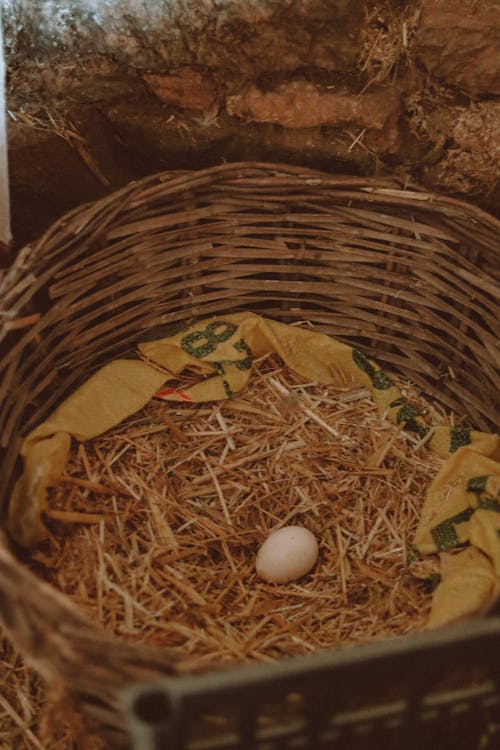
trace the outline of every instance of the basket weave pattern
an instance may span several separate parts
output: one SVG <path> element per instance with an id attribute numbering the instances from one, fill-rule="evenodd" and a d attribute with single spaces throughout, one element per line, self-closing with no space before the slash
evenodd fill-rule
<path id="1" fill-rule="evenodd" d="M 477 429 L 495 430 L 500 421 L 498 323 L 500 315 L 500 222 L 471 205 L 403 186 L 397 181 L 333 176 L 303 168 L 249 163 L 227 165 L 198 172 L 163 173 L 135 183 L 92 205 L 81 207 L 62 218 L 35 245 L 26 247 L 0 283 L 0 506 L 4 509 L 17 472 L 22 436 L 47 416 L 62 398 L 106 362 L 119 356 L 134 356 L 136 342 L 165 336 L 175 325 L 190 319 L 246 309 L 289 322 L 308 320 L 320 331 L 366 351 L 387 370 L 397 372 L 422 387 L 427 394 L 463 416 Z M 16 562 L 7 555 L 0 562 L 0 590 L 7 586 L 7 569 Z M 25 329 L 13 327 L 12 322 L 40 312 L 39 320 Z M 3 593 L 2 609 L 24 606 L 18 598 Z M 34 643 L 26 633 L 24 648 L 32 652 Z M 71 684 L 71 666 L 66 667 L 64 677 Z"/>

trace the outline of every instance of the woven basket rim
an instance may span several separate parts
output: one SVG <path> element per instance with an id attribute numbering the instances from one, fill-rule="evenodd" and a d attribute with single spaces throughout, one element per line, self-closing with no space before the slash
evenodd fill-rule
<path id="1" fill-rule="evenodd" d="M 382 212 L 385 205 L 393 211 L 415 209 L 427 211 L 426 221 L 431 225 L 434 217 L 445 216 L 449 224 L 460 220 L 469 238 L 478 237 L 478 244 L 482 244 L 500 259 L 500 246 L 497 240 L 500 221 L 474 205 L 458 199 L 436 193 L 397 177 L 384 178 L 335 175 L 305 167 L 256 162 L 237 162 L 199 170 L 163 171 L 131 183 L 97 201 L 76 207 L 62 216 L 38 239 L 22 248 L 11 267 L 0 273 L 0 339 L 8 333 L 7 322 L 26 312 L 26 306 L 31 300 L 31 288 L 40 281 L 37 275 L 47 247 L 56 247 L 63 255 L 67 238 L 75 242 L 83 235 L 89 243 L 100 234 L 91 222 L 102 215 L 105 228 L 111 226 L 115 218 L 161 195 L 175 196 L 222 182 L 233 188 L 256 187 L 271 179 L 277 187 L 292 184 L 294 188 L 325 188 L 348 204 L 362 198 L 366 210 Z M 457 284 L 469 285 L 472 298 L 485 283 L 490 285 L 485 291 L 492 298 L 497 295 L 497 309 L 500 298 L 500 285 L 478 266 L 474 275 L 474 261 L 467 258 L 462 269 L 471 276 L 458 279 Z M 29 603 L 23 603 L 14 591 L 12 601 L 22 614 L 27 629 L 23 633 L 26 653 L 38 649 L 36 638 L 47 639 L 35 626 L 32 617 L 38 613 L 29 611 Z M 151 670 L 151 653 L 138 650 L 138 668 Z M 446 231 L 436 226 L 435 237 L 444 242 Z M 128 661 L 122 674 L 136 674 Z M 420 343 L 425 353 L 433 345 L 424 339 Z M 17 565 L 13 558 L 5 557 L 4 565 Z M 89 638 L 98 637 L 94 628 L 87 633 Z M 257 299 L 250 286 L 249 300 Z M 59 282 L 58 278 L 49 281 L 54 288 Z M 282 265 L 283 274 L 289 272 L 288 265 Z M 383 311 L 385 316 L 390 305 L 386 302 Z M 73 624 L 75 628 L 83 627 L 79 620 Z M 55 296 L 54 307 L 62 298 Z M 416 355 L 426 364 L 418 349 Z M 489 332 L 486 345 L 492 344 Z M 0 535 L 0 550 L 5 544 Z M 10 350 L 22 344 L 15 342 Z M 459 315 L 456 320 L 466 325 Z M 0 553 L 0 574 L 3 559 Z M 125 657 L 130 660 L 130 648 Z M 68 668 L 64 661 L 60 669 Z M 36 590 L 31 581 L 30 591 Z M 207 302 L 208 308 L 212 303 L 211 297 Z M 43 589 L 45 598 L 50 595 Z"/>
<path id="2" fill-rule="evenodd" d="M 433 210 L 451 209 L 453 213 L 462 212 L 493 225 L 500 233 L 500 219 L 471 202 L 429 190 L 415 181 L 395 175 L 382 177 L 370 176 L 353 176 L 346 174 L 334 174 L 309 167 L 267 162 L 240 161 L 227 163 L 198 170 L 163 170 L 131 182 L 103 197 L 94 201 L 84 202 L 64 213 L 38 238 L 28 243 L 20 249 L 10 265 L 5 269 L 0 269 L 0 293 L 2 293 L 9 277 L 16 272 L 22 275 L 29 255 L 36 252 L 54 234 L 56 229 L 62 228 L 73 218 L 89 211 L 94 212 L 123 197 L 140 196 L 144 189 L 169 181 L 172 186 L 176 180 L 183 181 L 186 177 L 196 175 L 198 180 L 203 180 L 218 177 L 222 178 L 234 172 L 238 179 L 247 179 L 255 172 L 268 173 L 273 176 L 280 176 L 322 180 L 323 184 L 338 188 L 359 189 L 371 194 L 374 203 L 408 205 L 408 201 L 416 201 Z M 185 190 L 181 182 L 178 189 Z"/>

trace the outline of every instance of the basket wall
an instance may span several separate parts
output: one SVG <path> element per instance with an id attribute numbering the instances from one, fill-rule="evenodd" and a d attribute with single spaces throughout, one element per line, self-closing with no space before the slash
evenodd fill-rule
<path id="1" fill-rule="evenodd" d="M 470 205 L 401 186 L 397 182 L 338 177 L 294 167 L 251 164 L 233 164 L 198 172 L 163 173 L 133 184 L 99 202 L 73 211 L 58 221 L 34 247 L 26 247 L 3 281 L 1 292 L 0 434 L 1 438 L 0 503 L 4 506 L 13 481 L 21 436 L 42 420 L 68 392 L 104 363 L 117 356 L 133 354 L 136 341 L 163 336 L 171 326 L 191 318 L 247 308 L 285 321 L 310 320 L 318 329 L 369 352 L 380 363 L 422 386 L 427 394 L 463 415 L 478 429 L 494 430 L 500 420 L 498 326 L 500 301 L 499 222 Z M 40 321 L 26 329 L 12 328 L 12 321 L 39 311 Z"/>
<path id="2" fill-rule="evenodd" d="M 134 356 L 137 341 L 157 338 L 188 319 L 248 309 L 286 321 L 310 320 L 320 330 L 367 351 L 390 371 L 402 374 L 480 429 L 495 430 L 500 422 L 498 324 L 500 309 L 499 222 L 470 205 L 403 186 L 396 181 L 341 177 L 281 165 L 233 164 L 198 172 L 164 173 L 133 184 L 95 204 L 79 208 L 58 221 L 35 246 L 25 248 L 0 284 L 0 507 L 4 508 L 20 464 L 18 454 L 23 435 L 47 416 L 60 400 L 104 363 L 118 356 Z M 0 539 L 0 595 L 10 586 L 9 596 L 3 597 L 0 615 L 13 634 L 23 629 L 23 652 L 50 662 L 91 709 L 98 722 L 112 726 L 123 739 L 123 719 L 117 711 L 118 689 L 140 669 L 149 675 L 169 672 L 168 655 L 144 653 L 130 644 L 111 648 L 104 634 L 82 622 L 61 596 L 29 574 L 8 554 Z M 67 642 L 84 632 L 87 653 L 96 654 L 95 665 L 103 664 L 106 654 L 113 652 L 108 678 L 93 686 L 94 673 L 87 659 L 76 670 L 65 646 L 56 655 L 50 637 L 59 645 L 59 622 L 64 621 Z M 423 694 L 425 673 L 419 675 Z"/>

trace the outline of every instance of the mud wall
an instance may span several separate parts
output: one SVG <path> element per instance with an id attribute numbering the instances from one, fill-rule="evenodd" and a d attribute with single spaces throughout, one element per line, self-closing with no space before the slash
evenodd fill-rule
<path id="1" fill-rule="evenodd" d="M 500 206 L 500 2 L 496 0 L 384 0 L 158 0 L 148 3 L 137 0 L 1 0 L 8 61 L 9 131 L 14 234 L 18 247 L 33 238 L 64 211 L 81 202 L 95 199 L 132 179 L 161 169 L 194 168 L 235 160 L 285 161 L 337 172 L 372 175 L 395 173 L 431 188 L 464 197 L 498 214 Z"/>

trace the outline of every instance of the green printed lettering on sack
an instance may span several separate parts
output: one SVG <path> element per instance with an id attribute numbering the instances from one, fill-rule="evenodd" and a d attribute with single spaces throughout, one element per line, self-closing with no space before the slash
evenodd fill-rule
<path id="1" fill-rule="evenodd" d="M 189 355 L 202 359 L 213 353 L 219 344 L 229 340 L 237 330 L 237 326 L 229 322 L 217 320 L 207 324 L 204 329 L 186 334 L 181 341 L 181 346 Z M 222 359 L 211 363 L 214 369 L 222 378 L 223 387 L 227 398 L 231 398 L 235 394 L 226 375 L 225 366 L 231 365 L 242 371 L 248 370 L 252 367 L 253 357 L 251 349 L 242 338 L 232 344 L 234 351 L 246 355 L 241 359 Z"/>
<path id="2" fill-rule="evenodd" d="M 420 551 L 416 545 L 412 544 L 410 547 L 408 557 L 408 561 L 410 564 L 416 561 L 422 557 L 422 555 Z"/>
<path id="3" fill-rule="evenodd" d="M 471 440 L 471 435 L 472 429 L 468 427 L 454 427 L 450 429 L 450 443 L 449 452 L 453 453 L 459 448 L 470 444 Z"/>
<path id="4" fill-rule="evenodd" d="M 213 321 L 207 325 L 204 329 L 186 334 L 181 341 L 181 347 L 192 356 L 201 359 L 212 353 L 217 347 L 217 345 L 226 341 L 236 332 L 237 326 L 231 323 L 220 321 Z"/>
<path id="5" fill-rule="evenodd" d="M 431 534 L 437 550 L 441 551 L 456 547 L 462 544 L 456 532 L 455 526 L 470 519 L 474 512 L 474 508 L 468 508 L 455 515 L 443 521 L 431 530 Z"/>
<path id="6" fill-rule="evenodd" d="M 352 355 L 354 361 L 359 368 L 368 375 L 375 389 L 380 390 L 387 390 L 395 385 L 394 383 L 388 375 L 381 369 L 377 369 L 371 361 L 361 352 L 353 348 Z"/>
<path id="7" fill-rule="evenodd" d="M 240 360 L 237 360 L 233 363 L 238 369 L 243 371 L 251 368 L 253 360 L 253 355 L 251 350 L 247 343 L 242 339 L 241 339 L 233 344 L 235 350 L 241 353 L 245 353 L 246 357 Z"/>
<path id="8" fill-rule="evenodd" d="M 403 403 L 396 415 L 396 420 L 397 424 L 404 423 L 405 428 L 409 431 L 414 432 L 421 438 L 424 438 L 432 428 L 416 420 L 423 418 L 418 410 L 414 407 L 401 399 Z"/>
<path id="9" fill-rule="evenodd" d="M 467 491 L 472 492 L 481 492 L 485 491 L 486 487 L 489 477 L 489 475 L 483 475 L 481 476 L 472 477 L 467 484 Z"/>
<path id="10" fill-rule="evenodd" d="M 492 497 L 487 495 L 484 495 L 479 498 L 478 504 L 478 508 L 484 510 L 494 511 L 500 513 L 500 503 Z"/>
<path id="11" fill-rule="evenodd" d="M 394 400 L 389 404 L 389 408 L 395 408 L 398 406 L 403 406 L 407 403 L 405 398 L 402 395 Z"/>
<path id="12" fill-rule="evenodd" d="M 226 373 L 222 362 L 214 362 L 213 366 L 215 370 L 222 378 L 222 382 L 226 396 L 227 398 L 231 398 L 234 394 L 234 393 L 226 377 Z"/>

